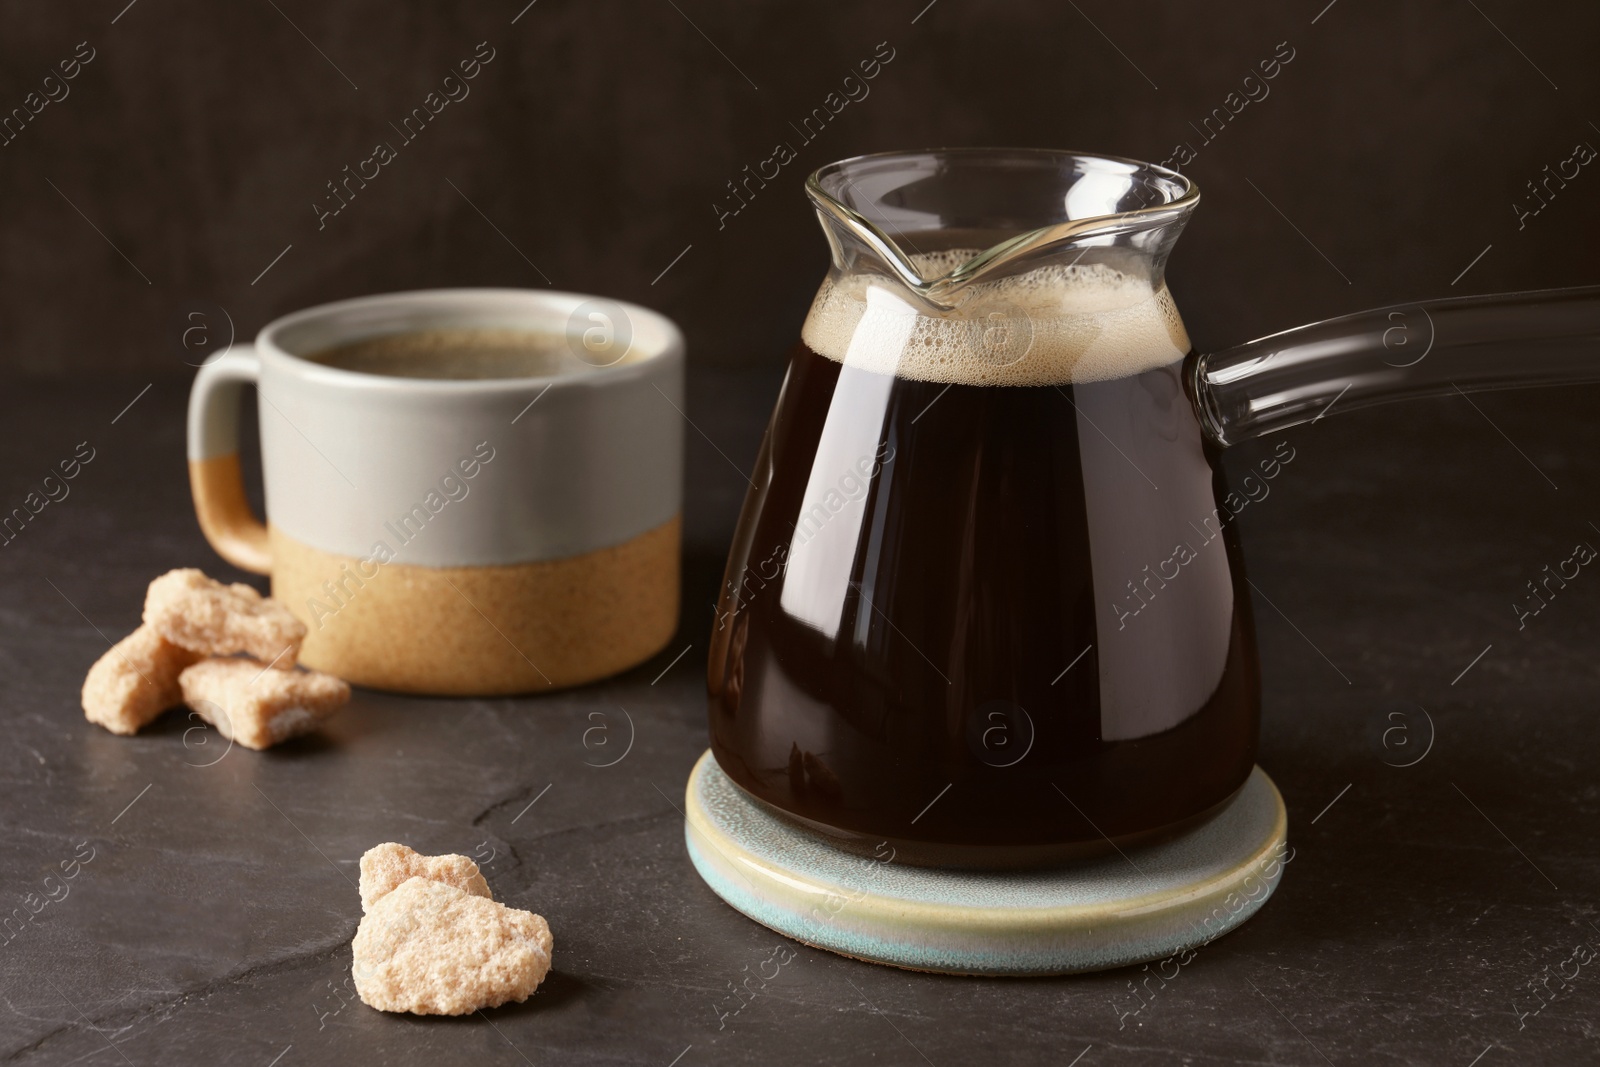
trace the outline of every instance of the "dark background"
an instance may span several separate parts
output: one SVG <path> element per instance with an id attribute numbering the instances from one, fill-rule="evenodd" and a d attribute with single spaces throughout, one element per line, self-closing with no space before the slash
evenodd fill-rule
<path id="1" fill-rule="evenodd" d="M 1497 0 L 1380 4 L 1366 0 L 1142 5 L 912 0 L 869 4 L 539 0 L 511 24 L 525 3 L 186 3 L 113 0 L 79 5 L 5 5 L 0 11 L 0 108 L 18 107 L 54 64 L 86 39 L 97 57 L 0 155 L 0 362 L 33 374 L 173 366 L 176 326 L 193 307 L 221 307 L 245 338 L 274 316 L 318 302 L 385 290 L 454 285 L 545 286 L 637 299 L 678 319 L 698 364 L 778 365 L 824 269 L 826 249 L 801 190 L 804 174 L 831 160 L 869 151 L 942 145 L 1014 144 L 1072 148 L 1163 161 L 1210 111 L 1285 40 L 1296 57 L 1185 169 L 1203 188 L 1203 204 L 1172 261 L 1171 282 L 1198 346 L 1210 349 L 1344 311 L 1436 295 L 1595 283 L 1600 177 L 1585 171 L 1519 233 L 1513 207 L 1530 181 L 1585 140 L 1598 147 L 1600 8 L 1579 2 L 1520 6 Z M 341 214 L 319 231 L 312 205 L 346 164 L 354 166 L 482 40 L 497 57 Z M 884 41 L 895 59 L 810 145 L 791 129 Z M 778 140 L 792 141 L 800 156 L 720 231 L 713 206 L 744 166 L 768 158 Z M 1451 282 L 1490 243 L 1493 248 L 1452 291 Z"/>
<path id="2" fill-rule="evenodd" d="M 0 556 L 0 916 L 15 908 L 84 840 L 97 851 L 72 890 L 0 949 L 0 1061 L 31 1064 L 675 1063 L 1437 1064 L 1592 1063 L 1600 1016 L 1600 963 L 1552 981 L 1577 944 L 1600 946 L 1599 581 L 1590 568 L 1519 630 L 1527 582 L 1600 536 L 1600 388 L 1476 395 L 1344 413 L 1226 453 L 1236 478 L 1286 440 L 1297 457 L 1241 517 L 1263 665 L 1262 764 L 1284 793 L 1296 857 L 1274 899 L 1130 1018 L 1140 971 L 1014 982 L 916 975 L 803 949 L 783 977 L 722 1028 L 731 986 L 779 940 L 711 895 L 685 859 L 678 797 L 705 743 L 704 648 L 719 571 L 786 350 L 825 266 L 825 245 L 799 189 L 806 171 L 854 152 L 945 143 L 1058 145 L 1159 160 L 1284 40 L 1296 57 L 1192 164 L 1205 199 L 1171 263 L 1172 286 L 1202 350 L 1349 310 L 1434 295 L 1596 283 L 1600 174 L 1586 169 L 1520 232 L 1512 205 L 1580 140 L 1598 146 L 1594 6 L 1367 2 L 1183 5 L 915 3 L 779 8 L 688 0 L 577 4 L 442 5 L 173 4 L 158 0 L 33 8 L 0 1 L 0 111 L 14 106 L 85 39 L 98 56 L 0 155 L 0 491 L 11 508 L 85 438 L 98 457 Z M 683 625 L 661 656 L 608 682 L 528 700 L 426 700 L 363 692 L 317 737 L 219 760 L 177 712 L 130 739 L 83 722 L 77 691 L 88 664 L 137 624 L 144 584 L 169 567 L 197 565 L 233 581 L 196 529 L 183 472 L 183 404 L 197 354 L 177 341 L 192 312 L 247 337 L 271 317 L 312 303 L 381 290 L 438 285 L 545 285 L 636 299 L 676 317 L 690 343 Z M 479 857 L 497 898 L 547 915 L 557 938 L 556 971 L 529 1003 L 458 1021 L 390 1017 L 344 1001 L 359 905 L 350 883 L 363 850 L 384 839 Z M 320 233 L 311 203 L 485 39 L 497 58 Z M 719 231 L 712 203 L 885 40 L 896 58 L 754 202 Z M 590 730 L 630 708 L 638 739 L 625 761 L 597 770 Z"/>

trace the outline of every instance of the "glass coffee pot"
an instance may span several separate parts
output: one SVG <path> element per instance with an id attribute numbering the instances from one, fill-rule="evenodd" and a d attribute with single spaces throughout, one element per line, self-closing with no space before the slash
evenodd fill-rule
<path id="1" fill-rule="evenodd" d="M 809 311 L 762 445 L 729 557 L 712 637 L 708 676 L 711 746 L 719 766 L 750 796 L 845 848 L 931 866 L 1010 867 L 1046 864 L 1172 837 L 1220 810 L 1245 783 L 1256 758 L 1260 695 L 1249 592 L 1232 517 L 1242 505 L 1223 480 L 1218 456 L 1226 445 L 1380 400 L 1517 386 L 1600 380 L 1600 287 L 1442 300 L 1369 311 L 1288 331 L 1215 354 L 1194 354 L 1163 274 L 1168 255 L 1200 197 L 1181 174 L 1137 161 L 1045 150 L 973 149 L 871 155 L 824 166 L 806 184 L 830 245 L 833 263 Z M 1281 442 L 1266 464 L 1292 461 L 1293 449 Z"/>

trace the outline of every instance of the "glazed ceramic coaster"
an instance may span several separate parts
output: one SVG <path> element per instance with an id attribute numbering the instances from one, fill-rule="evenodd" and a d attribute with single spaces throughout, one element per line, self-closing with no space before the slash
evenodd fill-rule
<path id="1" fill-rule="evenodd" d="M 784 935 L 855 958 L 923 971 L 991 975 L 1044 975 L 1094 971 L 1166 958 L 1209 941 L 1248 920 L 1273 892 L 1287 861 L 1285 808 L 1278 791 L 1265 773 L 1256 767 L 1240 794 L 1214 818 L 1176 840 L 1120 855 L 1040 871 L 980 872 L 919 868 L 850 854 L 772 815 L 726 777 L 708 750 L 692 771 L 686 794 L 686 839 L 691 861 L 712 890 L 743 914 Z"/>

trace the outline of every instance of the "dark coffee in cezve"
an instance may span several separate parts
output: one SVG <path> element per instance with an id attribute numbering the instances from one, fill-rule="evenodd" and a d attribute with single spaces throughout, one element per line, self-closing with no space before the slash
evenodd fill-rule
<path id="1" fill-rule="evenodd" d="M 866 853 L 888 840 L 901 862 L 999 867 L 1065 860 L 1171 836 L 1218 809 L 1240 789 L 1254 764 L 1259 687 L 1238 544 L 1216 501 L 1225 492 L 1181 381 L 1188 340 L 1167 292 L 1101 264 L 1077 263 L 986 284 L 954 315 L 929 315 L 885 278 L 834 276 L 815 299 L 764 441 L 725 577 L 709 663 L 712 745 L 719 764 L 744 790 L 786 815 Z M 925 276 L 937 276 L 971 253 L 924 257 Z"/>

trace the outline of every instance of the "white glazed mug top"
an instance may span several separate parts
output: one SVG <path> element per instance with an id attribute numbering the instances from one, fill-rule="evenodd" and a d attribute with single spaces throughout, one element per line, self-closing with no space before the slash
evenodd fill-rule
<path id="1" fill-rule="evenodd" d="M 568 557 L 623 543 L 676 517 L 681 508 L 684 341 L 671 320 L 639 306 L 571 293 L 500 289 L 457 289 L 408 292 L 352 299 L 296 312 L 268 324 L 257 337 L 259 413 L 268 522 L 283 534 L 325 552 L 364 558 L 386 549 L 399 562 L 424 566 L 502 565 Z M 413 331 L 463 329 L 524 330 L 578 340 L 596 322 L 629 346 L 615 365 L 576 374 L 499 379 L 418 379 L 369 374 L 314 363 L 303 357 L 352 341 Z M 233 449 L 234 428 L 215 423 L 191 426 L 191 460 L 209 459 Z"/>

